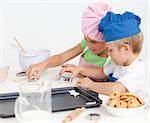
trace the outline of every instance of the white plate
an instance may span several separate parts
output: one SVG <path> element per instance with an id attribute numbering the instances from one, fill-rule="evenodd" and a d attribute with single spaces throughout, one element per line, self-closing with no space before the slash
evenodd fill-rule
<path id="1" fill-rule="evenodd" d="M 132 116 L 139 115 L 143 113 L 144 113 L 145 109 L 143 109 L 147 106 L 145 105 L 135 108 L 121 108 L 111 107 L 106 104 L 105 105 L 105 109 L 111 114 L 115 116 L 122 117 L 127 117 Z"/>

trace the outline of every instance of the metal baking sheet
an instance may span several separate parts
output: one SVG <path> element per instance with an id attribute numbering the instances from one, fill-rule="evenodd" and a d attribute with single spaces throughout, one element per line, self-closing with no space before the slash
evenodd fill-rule
<path id="1" fill-rule="evenodd" d="M 0 94 L 0 117 L 5 118 L 10 117 L 14 117 L 14 106 L 16 98 L 19 96 L 19 93 L 8 93 L 4 94 Z"/>
<path id="2" fill-rule="evenodd" d="M 103 101 L 98 98 L 98 94 L 94 92 L 80 88 L 74 87 L 66 87 L 68 88 L 55 89 L 52 93 L 52 108 L 53 112 L 63 111 L 67 110 L 71 110 L 76 108 L 79 107 L 91 108 L 92 107 L 99 107 L 102 102 Z M 80 95 L 75 97 L 71 95 L 70 95 L 69 91 L 71 90 L 75 90 L 75 91 L 80 93 Z M 86 104 L 90 102 L 96 102 L 93 104 Z"/>
<path id="3" fill-rule="evenodd" d="M 73 87 L 65 87 L 63 88 L 58 88 L 52 89 L 52 112 L 56 112 L 70 110 L 74 109 L 78 107 L 87 107 L 85 108 L 99 107 L 102 103 L 102 99 L 101 101 L 98 97 L 98 94 L 92 91 L 81 88 Z M 19 93 L 9 93 L 5 94 L 0 94 L 0 117 L 6 118 L 9 117 L 14 117 L 14 106 L 16 98 L 19 96 Z M 69 91 L 72 90 L 74 90 L 79 93 L 80 93 L 80 95 L 75 97 L 71 95 L 70 95 Z M 87 102 L 96 102 L 93 104 L 87 104 Z"/>

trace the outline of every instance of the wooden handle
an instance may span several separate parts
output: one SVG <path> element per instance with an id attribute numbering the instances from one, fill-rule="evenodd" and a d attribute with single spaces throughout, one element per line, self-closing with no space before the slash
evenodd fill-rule
<path id="1" fill-rule="evenodd" d="M 70 122 L 78 116 L 83 112 L 85 111 L 85 108 L 83 106 L 82 108 L 78 108 L 73 111 L 69 114 L 69 116 L 68 114 L 62 122 L 63 123 L 69 123 Z"/>
<path id="2" fill-rule="evenodd" d="M 26 53 L 24 49 L 18 41 L 15 36 L 13 37 L 17 44 L 20 48 L 23 53 Z"/>

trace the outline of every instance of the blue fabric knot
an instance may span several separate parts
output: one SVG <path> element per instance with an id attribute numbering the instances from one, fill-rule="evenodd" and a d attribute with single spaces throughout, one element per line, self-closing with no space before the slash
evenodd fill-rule
<path id="1" fill-rule="evenodd" d="M 109 82 L 113 82 L 117 81 L 118 78 L 113 77 L 113 73 L 112 73 L 108 75 L 108 80 Z"/>

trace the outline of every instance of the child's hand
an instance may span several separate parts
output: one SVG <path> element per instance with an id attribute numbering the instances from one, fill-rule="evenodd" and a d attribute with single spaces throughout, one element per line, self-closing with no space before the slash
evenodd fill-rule
<path id="1" fill-rule="evenodd" d="M 40 77 L 40 76 L 42 73 L 46 68 L 46 63 L 44 62 L 42 63 L 37 64 L 33 65 L 30 65 L 27 70 L 26 73 L 27 76 L 29 80 L 36 79 L 37 81 Z"/>
<path id="2" fill-rule="evenodd" d="M 90 89 L 90 88 L 93 83 L 93 82 L 90 78 L 86 77 L 87 78 L 82 78 L 77 81 L 77 86 L 84 88 L 86 88 Z"/>
<path id="3" fill-rule="evenodd" d="M 64 68 L 63 66 L 59 74 L 59 75 L 63 75 L 65 72 L 69 72 L 72 73 L 73 76 L 77 76 L 80 72 L 80 67 L 74 66 L 65 66 Z"/>
<path id="4" fill-rule="evenodd" d="M 70 64 L 64 64 L 60 66 L 63 68 L 66 67 L 76 67 L 76 65 Z"/>

